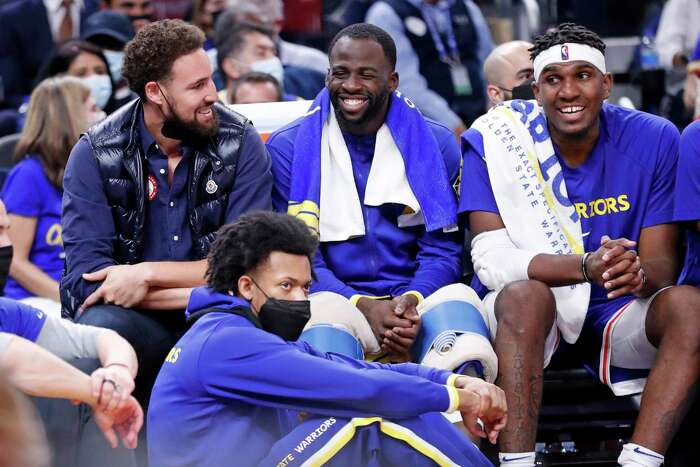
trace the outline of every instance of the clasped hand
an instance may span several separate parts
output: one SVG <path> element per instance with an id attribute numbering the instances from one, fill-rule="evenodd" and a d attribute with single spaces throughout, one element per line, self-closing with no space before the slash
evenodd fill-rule
<path id="1" fill-rule="evenodd" d="M 601 286 L 608 292 L 607 298 L 612 299 L 625 295 L 639 293 L 643 287 L 645 274 L 638 255 L 634 248 L 637 243 L 626 238 L 612 239 L 604 235 L 601 239 L 601 246 L 587 258 L 586 264 L 588 275 L 591 281 Z"/>
<path id="2" fill-rule="evenodd" d="M 390 300 L 376 300 L 362 297 L 358 302 L 358 306 L 368 320 L 369 324 L 383 351 L 399 354 L 405 354 L 413 344 L 420 330 L 420 318 L 416 309 L 418 299 L 412 295 L 402 295 Z"/>

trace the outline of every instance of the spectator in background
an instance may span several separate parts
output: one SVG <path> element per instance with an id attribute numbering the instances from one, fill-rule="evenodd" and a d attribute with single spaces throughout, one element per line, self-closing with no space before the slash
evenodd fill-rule
<path id="1" fill-rule="evenodd" d="M 531 81 L 533 74 L 533 66 L 528 49 L 532 47 L 531 43 L 523 41 L 511 41 L 502 44 L 493 49 L 484 62 L 484 75 L 487 85 L 487 93 L 490 107 L 505 101 L 513 99 L 513 89 Z"/>
<path id="2" fill-rule="evenodd" d="M 61 205 L 63 174 L 71 149 L 91 123 L 104 117 L 104 112 L 97 109 L 88 88 L 81 80 L 70 77 L 45 79 L 32 93 L 25 126 L 15 150 L 16 165 L 9 174 L 0 196 L 7 206 L 12 226 L 10 236 L 14 245 L 14 253 L 10 275 L 5 291 L 7 297 L 20 300 L 55 316 L 60 316 L 59 280 L 63 271 L 64 255 L 62 244 Z"/>
<path id="3" fill-rule="evenodd" d="M 192 0 L 151 0 L 154 10 L 154 20 L 171 19 L 178 19 L 189 20 L 192 9 Z"/>
<path id="4" fill-rule="evenodd" d="M 655 40 L 661 66 L 666 70 L 666 91 L 668 103 L 661 112 L 679 126 L 684 126 L 687 121 L 687 115 L 682 104 L 682 96 L 684 83 L 686 78 L 686 67 L 689 61 L 688 57 L 693 50 L 700 35 L 700 0 L 669 0 L 664 6 Z"/>
<path id="5" fill-rule="evenodd" d="M 229 30 L 225 30 L 226 22 L 220 21 L 217 25 L 217 59 L 218 67 L 224 79 L 225 87 L 219 94 L 221 101 L 229 104 L 228 98 L 234 81 L 244 74 L 254 71 L 270 74 L 281 84 L 284 92 L 289 95 L 288 99 L 292 100 L 298 96 L 307 99 L 313 99 L 318 92 L 323 88 L 324 75 L 308 68 L 293 66 L 283 66 L 278 56 L 270 31 L 261 27 L 249 24 L 241 23 Z"/>
<path id="6" fill-rule="evenodd" d="M 135 32 L 131 22 L 126 15 L 113 11 L 107 10 L 96 13 L 87 19 L 82 38 L 87 41 L 99 47 L 102 51 L 107 61 L 114 86 L 114 95 L 112 104 L 109 110 L 111 111 L 138 97 L 128 89 L 128 85 L 122 75 L 123 58 L 124 54 L 123 50 L 127 42 L 134 37 Z"/>
<path id="7" fill-rule="evenodd" d="M 232 104 L 242 104 L 259 103 L 278 102 L 282 101 L 282 91 L 279 83 L 273 76 L 265 73 L 257 72 L 251 72 L 242 76 L 233 82 L 229 102 Z"/>
<path id="8" fill-rule="evenodd" d="M 135 31 L 138 31 L 149 24 L 154 20 L 154 6 L 152 0 L 102 0 L 105 9 L 124 14 L 129 18 Z"/>
<path id="9" fill-rule="evenodd" d="M 3 106 L 17 109 L 31 92 L 36 77 L 45 59 L 50 56 L 56 45 L 72 38 L 78 37 L 85 19 L 98 10 L 98 0 L 68 1 L 69 14 L 67 17 L 65 3 L 61 0 L 13 0 L 0 6 L 0 72 L 4 94 Z"/>
<path id="10" fill-rule="evenodd" d="M 324 74 L 328 71 L 328 58 L 326 54 L 314 48 L 286 41 L 279 36 L 284 20 L 283 5 L 282 0 L 228 0 L 228 7 L 241 21 L 261 26 L 272 31 L 274 40 L 277 46 L 280 59 L 284 65 L 291 65 L 309 68 Z"/>
<path id="11" fill-rule="evenodd" d="M 89 88 L 93 99 L 99 108 L 103 109 L 107 112 L 113 111 L 116 107 L 114 96 L 114 85 L 109 69 L 109 65 L 103 53 L 97 46 L 82 40 L 72 40 L 62 45 L 46 64 L 40 75 L 41 80 L 65 74 L 81 79 Z"/>
<path id="12" fill-rule="evenodd" d="M 202 30 L 178 20 L 164 20 L 152 24 L 141 30 L 125 49 L 124 75 L 139 99 L 126 105 L 84 135 L 73 149 L 64 177 L 63 218 L 63 237 L 66 254 L 66 273 L 62 276 L 61 291 L 64 309 L 81 323 L 114 329 L 134 345 L 140 364 L 137 391 L 139 401 L 146 406 L 153 381 L 167 353 L 184 329 L 184 309 L 192 288 L 203 284 L 207 253 L 219 227 L 236 219 L 241 213 L 255 209 L 269 209 L 271 202 L 270 160 L 256 131 L 248 120 L 218 104 L 208 57 L 202 47 L 205 39 Z"/>
<path id="13" fill-rule="evenodd" d="M 448 126 L 458 138 L 472 121 L 483 113 L 486 106 L 485 86 L 482 71 L 483 62 L 493 47 L 491 36 L 481 11 L 472 0 L 379 0 L 369 10 L 365 21 L 376 25 L 389 32 L 397 46 L 398 57 L 396 70 L 401 78 L 401 91 L 415 103 L 424 115 Z"/>
<path id="14" fill-rule="evenodd" d="M 226 9 L 226 0 L 194 0 L 192 23 L 193 24 L 203 30 L 206 36 L 205 47 L 205 51 L 215 47 L 214 35 L 216 22 L 221 13 Z"/>

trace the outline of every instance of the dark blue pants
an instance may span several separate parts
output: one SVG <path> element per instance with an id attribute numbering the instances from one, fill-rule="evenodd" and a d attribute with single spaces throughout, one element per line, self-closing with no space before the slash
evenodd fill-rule
<path id="1" fill-rule="evenodd" d="M 259 463 L 259 467 L 276 466 L 292 467 L 301 465 L 308 461 L 313 465 L 337 466 L 396 467 L 425 467 L 439 465 L 450 465 L 484 467 L 493 466 L 476 446 L 461 433 L 440 413 L 430 413 L 399 420 L 385 420 L 375 417 L 349 419 L 345 418 L 313 416 L 302 423 L 290 433 L 273 445 L 269 455 Z"/>

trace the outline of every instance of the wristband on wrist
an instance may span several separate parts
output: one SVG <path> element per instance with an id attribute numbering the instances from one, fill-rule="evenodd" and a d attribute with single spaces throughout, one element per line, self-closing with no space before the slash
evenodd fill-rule
<path id="1" fill-rule="evenodd" d="M 587 267 L 586 262 L 588 258 L 591 253 L 587 252 L 582 255 L 581 260 L 581 265 L 580 267 L 582 276 L 584 280 L 584 282 L 590 283 L 591 281 L 588 275 Z"/>

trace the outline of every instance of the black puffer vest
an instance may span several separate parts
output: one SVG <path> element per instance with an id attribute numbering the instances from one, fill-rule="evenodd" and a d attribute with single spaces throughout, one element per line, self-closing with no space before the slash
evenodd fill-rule
<path id="1" fill-rule="evenodd" d="M 114 260 L 120 264 L 134 264 L 142 261 L 144 244 L 145 206 L 147 194 L 147 173 L 144 169 L 145 156 L 141 147 L 139 116 L 142 109 L 141 101 L 137 99 L 121 108 L 103 122 L 90 129 L 87 134 L 102 177 L 108 202 L 111 208 L 117 235 L 114 242 Z M 194 150 L 189 162 L 187 187 L 189 223 L 193 234 L 194 250 L 198 259 L 206 256 L 217 231 L 224 223 L 229 194 L 232 188 L 244 130 L 248 122 L 246 118 L 217 103 L 213 108 L 218 116 L 220 128 L 218 133 L 205 147 Z M 207 191 L 208 183 L 212 194 Z"/>

